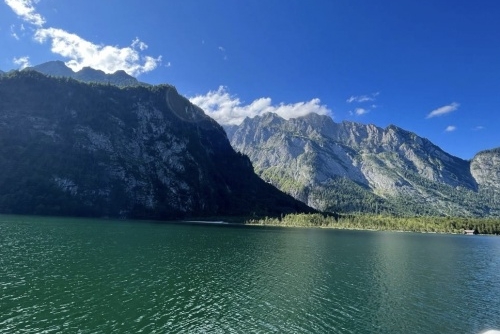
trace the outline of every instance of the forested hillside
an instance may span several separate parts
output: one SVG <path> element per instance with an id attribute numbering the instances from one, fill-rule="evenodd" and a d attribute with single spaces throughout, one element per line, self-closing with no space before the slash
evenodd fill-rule
<path id="1" fill-rule="evenodd" d="M 172 85 L 121 87 L 109 84 L 87 84 L 68 78 L 47 77 L 37 71 L 11 72 L 0 77 L 0 209 L 0 213 L 9 213 L 168 219 L 193 216 L 275 214 L 293 212 L 312 211 L 308 207 L 263 181 L 255 174 L 248 158 L 232 149 L 222 127 L 177 92 Z"/>

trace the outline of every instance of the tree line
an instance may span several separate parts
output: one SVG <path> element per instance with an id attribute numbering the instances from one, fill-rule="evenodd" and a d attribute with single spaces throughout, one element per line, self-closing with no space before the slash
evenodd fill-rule
<path id="1" fill-rule="evenodd" d="M 485 234 L 500 235 L 500 218 L 453 217 L 429 217 L 425 216 L 409 217 L 399 217 L 383 215 L 360 214 L 352 215 L 342 215 L 314 213 L 316 214 L 290 214 L 275 218 L 271 217 L 266 217 L 258 219 L 249 219 L 244 223 L 254 225 L 285 226 L 292 227 L 315 227 L 345 229 L 378 230 L 438 233 L 464 233 L 465 230 L 474 230 L 480 234 Z"/>

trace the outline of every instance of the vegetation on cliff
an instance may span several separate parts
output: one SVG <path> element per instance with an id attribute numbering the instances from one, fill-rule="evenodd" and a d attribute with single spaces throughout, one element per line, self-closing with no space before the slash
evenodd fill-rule
<path id="1" fill-rule="evenodd" d="M 281 192 L 255 175 L 249 158 L 233 150 L 221 126 L 182 96 L 171 85 L 139 86 L 121 88 L 111 84 L 85 83 L 69 78 L 50 77 L 34 71 L 12 71 L 0 77 L 0 213 L 73 216 L 110 217 L 156 219 L 173 219 L 194 216 L 272 214 L 313 211 L 304 204 Z"/>

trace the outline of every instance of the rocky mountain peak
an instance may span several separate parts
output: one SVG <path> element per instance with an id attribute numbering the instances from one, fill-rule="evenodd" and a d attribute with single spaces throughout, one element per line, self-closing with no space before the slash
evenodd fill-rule
<path id="1" fill-rule="evenodd" d="M 343 193 L 352 194 L 354 190 L 359 198 L 366 198 L 358 206 L 367 208 L 366 202 L 395 211 L 402 210 L 401 200 L 408 201 L 414 213 L 431 212 L 435 214 L 448 214 L 451 208 L 464 214 L 477 212 L 481 196 L 478 187 L 486 181 L 478 182 L 478 174 L 494 179 L 491 183 L 499 182 L 490 174 L 499 169 L 495 163 L 481 171 L 478 167 L 473 175 L 468 161 L 450 155 L 428 140 L 394 125 L 383 128 L 374 125 L 345 121 L 336 124 L 329 116 L 313 114 L 287 120 L 275 115 L 264 115 L 242 123 L 232 134 L 231 143 L 236 150 L 248 155 L 259 175 L 284 191 L 318 209 L 336 209 L 350 207 L 348 203 L 341 205 Z M 473 199 L 474 205 L 465 206 L 460 202 L 454 201 L 457 192 Z M 484 160 L 497 155 L 490 152 L 475 158 L 478 165 L 485 166 Z"/>
<path id="2" fill-rule="evenodd" d="M 97 70 L 90 67 L 83 67 L 80 71 L 76 72 L 75 73 L 74 77 L 82 81 L 87 82 L 99 82 L 103 80 L 106 76 L 105 72 L 101 70 Z"/>
<path id="3" fill-rule="evenodd" d="M 291 119 L 287 122 L 286 126 L 290 128 L 290 131 L 294 131 L 298 133 L 302 133 L 303 135 L 322 136 L 330 137 L 334 136 L 336 132 L 338 127 L 331 117 L 324 115 L 320 115 L 316 113 L 309 113 L 307 115 Z"/>
<path id="4" fill-rule="evenodd" d="M 119 70 L 112 74 L 107 74 L 101 70 L 97 70 L 90 67 L 85 67 L 80 70 L 75 72 L 62 61 L 51 61 L 28 68 L 26 70 L 33 70 L 48 75 L 56 77 L 69 77 L 84 82 L 89 82 L 110 84 L 122 87 L 130 86 L 147 85 L 139 82 L 136 78 L 129 75 L 123 70 Z"/>
<path id="5" fill-rule="evenodd" d="M 500 148 L 494 148 L 496 149 L 485 150 L 480 152 L 475 155 L 471 162 L 471 172 L 474 177 L 480 185 L 495 189 L 500 188 Z"/>
<path id="6" fill-rule="evenodd" d="M 43 63 L 30 68 L 28 68 L 39 72 L 45 74 L 58 77 L 73 77 L 76 73 L 70 68 L 62 61 L 48 61 L 50 62 Z"/>
<path id="7" fill-rule="evenodd" d="M 261 116 L 254 116 L 253 121 L 263 125 L 266 126 L 273 126 L 280 125 L 284 119 L 275 113 L 266 113 Z"/>

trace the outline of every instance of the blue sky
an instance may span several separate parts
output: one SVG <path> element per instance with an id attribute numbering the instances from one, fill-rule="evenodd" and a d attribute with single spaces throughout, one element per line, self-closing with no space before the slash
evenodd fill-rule
<path id="1" fill-rule="evenodd" d="M 500 94 L 500 0 L 388 0 L 382 1 L 360 0 L 269 0 L 265 1 L 211 0 L 202 1 L 186 0 L 91 0 L 79 1 L 57 0 L 3 0 L 0 4 L 0 69 L 6 71 L 53 60 L 63 60 L 74 69 L 89 66 L 109 72 L 123 69 L 147 83 L 169 83 L 175 85 L 180 93 L 190 98 L 221 123 L 238 123 L 245 117 L 272 111 L 288 118 L 314 112 L 331 115 L 337 123 L 346 120 L 383 126 L 394 124 L 428 139 L 453 155 L 468 159 L 481 150 L 500 146 L 499 116 Z"/>

